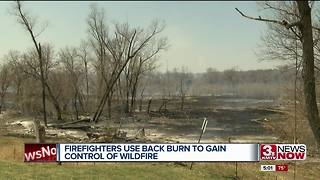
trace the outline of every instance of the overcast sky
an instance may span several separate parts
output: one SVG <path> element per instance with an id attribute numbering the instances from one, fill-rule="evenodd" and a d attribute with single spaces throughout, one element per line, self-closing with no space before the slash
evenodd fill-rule
<path id="1" fill-rule="evenodd" d="M 255 52 L 259 50 L 257 45 L 262 42 L 260 38 L 266 28 L 265 24 L 248 20 L 240 16 L 234 9 L 236 7 L 249 14 L 255 15 L 259 14 L 256 2 L 251 1 L 247 2 L 213 2 L 185 2 L 181 1 L 173 2 L 159 2 L 155 1 L 145 2 L 104 2 L 100 1 L 96 4 L 105 8 L 107 17 L 110 22 L 115 21 L 123 22 L 127 21 L 134 26 L 142 26 L 146 27 L 155 17 L 165 21 L 167 25 L 163 35 L 168 37 L 170 47 L 166 52 L 162 53 L 159 62 L 160 70 L 165 71 L 168 62 L 169 71 L 175 67 L 187 66 L 190 71 L 197 72 L 204 72 L 208 67 L 212 67 L 221 70 L 237 66 L 242 70 L 274 68 L 276 67 L 275 61 L 267 62 L 259 62 Z M 49 25 L 45 31 L 38 39 L 42 42 L 51 42 L 57 50 L 65 46 L 78 45 L 81 39 L 87 39 L 87 29 L 86 18 L 89 12 L 89 6 L 91 2 L 79 1 L 81 2 L 24 2 L 25 8 L 38 18 L 39 21 L 48 21 Z M 11 49 L 24 51 L 28 48 L 32 47 L 32 42 L 29 36 L 16 21 L 15 17 L 7 13 L 13 2 L 0 2 L 0 20 L 1 24 L 0 33 L 0 58 Z"/>

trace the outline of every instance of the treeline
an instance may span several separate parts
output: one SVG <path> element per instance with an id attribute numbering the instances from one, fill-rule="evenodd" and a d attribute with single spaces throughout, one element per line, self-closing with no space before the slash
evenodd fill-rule
<path id="1" fill-rule="evenodd" d="M 294 76 L 295 70 L 286 66 L 277 69 L 255 70 L 249 70 L 245 71 L 235 68 L 231 68 L 223 71 L 219 71 L 209 67 L 205 73 L 192 73 L 187 71 L 186 68 L 176 69 L 164 73 L 158 72 L 154 73 L 150 73 L 148 77 L 149 85 L 145 91 L 145 95 L 157 97 L 161 97 L 165 96 L 170 97 L 193 96 L 216 95 L 227 95 L 236 97 L 266 99 L 275 99 L 284 95 L 287 88 L 292 88 L 294 80 Z"/>
<path id="2" fill-rule="evenodd" d="M 47 115 L 54 117 L 58 120 L 68 118 L 79 119 L 79 115 L 90 115 L 92 120 L 97 122 L 107 108 L 109 117 L 111 108 L 114 103 L 110 102 L 117 101 L 124 106 L 124 113 L 131 113 L 134 108 L 138 85 L 139 87 L 141 83 L 141 78 L 147 73 L 155 68 L 155 64 L 160 52 L 166 49 L 167 45 L 167 38 L 160 36 L 166 25 L 158 20 L 152 21 L 148 27 L 136 27 L 132 26 L 128 23 L 122 23 L 114 22 L 110 24 L 105 17 L 105 10 L 92 4 L 87 19 L 87 26 L 88 38 L 84 40 L 78 45 L 65 47 L 60 49 L 56 49 L 50 44 L 40 42 L 37 37 L 43 32 L 36 32 L 36 21 L 24 8 L 23 4 L 18 1 L 14 3 L 12 11 L 16 17 L 19 24 L 27 31 L 31 38 L 30 45 L 34 45 L 28 51 L 22 52 L 12 50 L 2 58 L 3 62 L 1 66 L 0 78 L 1 94 L 0 92 L 1 107 L 5 106 L 4 99 L 8 93 L 6 102 L 13 108 L 25 114 L 36 115 L 44 114 L 44 123 L 47 124 L 46 119 Z"/>

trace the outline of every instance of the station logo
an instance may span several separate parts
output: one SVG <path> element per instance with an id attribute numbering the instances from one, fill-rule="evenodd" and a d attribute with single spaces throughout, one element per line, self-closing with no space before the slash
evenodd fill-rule
<path id="1" fill-rule="evenodd" d="M 56 144 L 25 144 L 24 155 L 24 161 L 27 162 L 55 162 L 57 159 L 57 155 Z"/>
<path id="2" fill-rule="evenodd" d="M 305 160 L 306 158 L 306 152 L 307 150 L 306 145 L 302 144 L 261 144 L 260 147 L 260 160 Z"/>

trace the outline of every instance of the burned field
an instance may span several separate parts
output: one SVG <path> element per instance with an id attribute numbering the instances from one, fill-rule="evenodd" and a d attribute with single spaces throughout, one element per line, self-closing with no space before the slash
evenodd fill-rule
<path id="1" fill-rule="evenodd" d="M 195 142 L 198 138 L 204 117 L 208 120 L 207 130 L 203 136 L 203 141 L 212 142 L 224 142 L 230 138 L 234 140 L 239 139 L 258 142 L 261 141 L 273 141 L 277 139 L 272 132 L 264 127 L 263 123 L 278 120 L 282 118 L 283 114 L 276 111 L 276 102 L 272 100 L 264 100 L 239 98 L 221 97 L 207 96 L 209 97 L 189 97 L 186 101 L 185 109 L 174 108 L 180 103 L 177 101 L 170 101 L 167 106 L 167 109 L 160 112 L 154 111 L 150 112 L 151 120 L 140 123 L 135 122 L 136 126 L 134 127 L 145 128 L 147 132 L 149 130 L 155 134 L 162 134 L 177 140 L 187 142 Z M 122 127 L 129 127 L 133 124 L 129 123 Z"/>
<path id="2" fill-rule="evenodd" d="M 46 131 L 47 138 L 57 141 L 68 141 L 75 140 L 83 142 L 91 142 L 95 137 L 98 142 L 119 141 L 129 141 L 140 136 L 138 141 L 153 142 L 187 142 L 191 143 L 196 142 L 199 136 L 202 123 L 205 117 L 208 121 L 208 126 L 202 138 L 202 142 L 228 142 L 230 140 L 234 142 L 269 142 L 278 140 L 276 136 L 269 129 L 265 128 L 263 124 L 281 119 L 284 115 L 276 111 L 276 102 L 272 100 L 265 100 L 210 96 L 205 97 L 190 97 L 186 98 L 184 110 L 179 109 L 179 100 L 172 100 L 167 102 L 165 109 L 158 111 L 158 107 L 162 104 L 162 99 L 154 99 L 149 114 L 145 111 L 137 111 L 133 116 L 129 116 L 118 119 L 118 118 L 105 119 L 97 124 L 93 123 L 88 120 L 70 122 L 66 123 L 51 123 Z M 22 136 L 27 134 L 31 137 L 33 134 L 32 125 L 27 125 L 33 122 L 31 118 L 9 118 L 7 125 L 8 134 Z M 120 131 L 123 139 L 119 138 L 110 140 L 109 138 L 98 138 L 101 136 L 111 136 L 118 135 Z M 143 135 L 138 135 L 143 129 Z"/>

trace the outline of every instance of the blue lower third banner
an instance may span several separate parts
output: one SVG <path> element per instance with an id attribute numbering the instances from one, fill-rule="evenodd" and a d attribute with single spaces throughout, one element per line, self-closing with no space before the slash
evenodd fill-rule
<path id="1" fill-rule="evenodd" d="M 66 162 L 81 162 L 85 161 L 104 162 L 108 161 L 111 162 L 126 162 L 133 161 L 137 162 L 139 161 L 144 162 L 148 161 L 153 162 L 186 161 L 187 162 L 202 162 L 225 161 L 240 161 L 244 162 L 255 161 L 259 161 L 259 144 L 101 144 L 96 143 L 92 144 L 57 144 L 57 161 Z"/>

